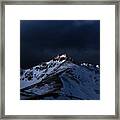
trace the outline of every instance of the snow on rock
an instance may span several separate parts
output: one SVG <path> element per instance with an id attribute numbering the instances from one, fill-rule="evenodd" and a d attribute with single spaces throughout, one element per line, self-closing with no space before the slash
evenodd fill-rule
<path id="1" fill-rule="evenodd" d="M 96 93 L 96 91 L 99 91 L 99 75 L 95 74 L 95 71 L 91 71 L 87 69 L 80 66 L 73 66 L 72 69 L 68 70 L 60 75 L 60 77 L 62 81 L 63 85 L 63 89 L 62 89 L 61 93 L 68 96 L 73 96 L 79 99 L 99 99 L 99 94 Z"/>
<path id="2" fill-rule="evenodd" d="M 24 70 L 24 72 L 22 72 L 20 82 L 21 94 L 23 95 L 24 93 L 24 96 L 22 96 L 22 99 L 28 99 L 36 97 L 34 96 L 39 96 L 38 99 L 71 99 L 92 100 L 96 100 L 100 99 L 100 76 L 99 65 L 94 65 L 87 63 L 83 63 L 80 65 L 74 64 L 69 57 L 68 58 L 66 54 L 62 55 L 59 55 L 51 60 L 47 62 L 43 62 L 43 63 L 34 67 L 30 69 Z M 51 94 L 53 95 L 41 98 L 40 96 L 42 96 L 46 95 L 46 94 L 50 95 Z M 54 97 L 53 93 L 54 95 L 55 93 L 55 98 Z M 57 93 L 57 97 L 56 95 Z"/>
<path id="3" fill-rule="evenodd" d="M 20 79 L 20 88 L 22 89 L 26 87 L 30 86 L 34 84 L 36 84 L 42 81 L 42 79 L 44 79 L 48 76 L 54 73 L 58 73 L 68 68 L 67 66 L 61 66 L 66 60 L 67 59 L 66 55 L 60 55 L 62 56 L 58 56 L 54 58 L 55 59 L 48 61 L 50 62 L 44 62 L 41 64 L 34 67 L 30 69 L 25 70 L 23 74 Z"/>

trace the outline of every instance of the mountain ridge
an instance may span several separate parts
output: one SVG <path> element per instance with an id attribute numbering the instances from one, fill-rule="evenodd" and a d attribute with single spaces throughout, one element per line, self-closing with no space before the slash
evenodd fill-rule
<path id="1" fill-rule="evenodd" d="M 30 69 L 24 70 L 23 74 L 21 75 L 20 82 L 20 87 L 22 95 L 21 96 L 27 91 L 31 91 L 32 95 L 27 98 L 21 97 L 21 99 L 28 99 L 34 96 L 38 96 L 52 93 L 51 91 L 55 90 L 57 85 L 59 86 L 59 95 L 58 99 L 67 99 L 66 96 L 73 96 L 73 98 L 90 99 L 99 99 L 100 95 L 99 94 L 100 90 L 99 76 L 100 72 L 99 67 L 98 65 L 95 66 L 91 64 L 86 63 L 80 64 L 82 65 L 77 65 L 72 62 L 72 59 L 65 54 L 61 55 L 58 55 L 48 62 L 44 62 L 41 64 L 34 67 Z M 98 85 L 93 81 L 95 76 L 97 76 L 97 79 Z M 91 90 L 92 95 L 90 95 L 90 89 L 93 89 L 94 87 L 94 90 Z M 97 92 L 98 90 L 98 94 L 92 91 L 96 90 Z M 63 95 L 63 92 L 65 96 L 62 96 L 60 98 L 61 93 Z M 42 86 L 38 88 L 34 86 L 38 86 L 36 85 L 40 86 Z M 54 81 L 52 77 L 54 77 L 55 80 Z M 59 83 L 60 81 L 61 85 L 57 83 Z M 37 91 L 36 93 L 34 90 L 34 89 Z M 72 85 L 73 86 L 75 87 L 72 88 Z M 88 83 L 86 82 L 89 81 Z M 44 84 L 41 83 L 43 82 Z M 83 89 L 86 88 L 88 89 Z M 52 86 L 51 84 L 52 82 Z M 75 91 L 76 89 L 76 93 Z"/>

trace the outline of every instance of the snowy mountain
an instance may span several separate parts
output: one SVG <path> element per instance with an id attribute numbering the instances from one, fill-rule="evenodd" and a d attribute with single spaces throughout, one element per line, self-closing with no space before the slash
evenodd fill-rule
<path id="1" fill-rule="evenodd" d="M 65 54 L 63 55 L 59 55 L 48 62 L 44 62 L 41 64 L 29 69 L 25 70 L 21 70 L 20 87 L 21 99 L 51 99 L 62 100 L 60 99 L 67 100 L 73 99 L 84 100 L 99 100 L 100 98 L 100 72 L 99 67 L 97 64 L 96 66 L 91 64 L 85 63 L 83 63 L 79 65 L 73 63 L 71 58 Z"/>

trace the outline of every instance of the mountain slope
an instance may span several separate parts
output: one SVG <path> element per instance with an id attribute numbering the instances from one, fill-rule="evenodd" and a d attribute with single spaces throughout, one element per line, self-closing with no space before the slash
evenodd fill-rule
<path id="1" fill-rule="evenodd" d="M 74 99 L 89 100 L 100 99 L 100 79 L 99 66 L 94 66 L 90 64 L 85 64 L 78 65 L 71 62 L 71 58 L 70 58 L 65 55 L 61 55 L 54 58 L 48 62 L 45 62 L 30 69 L 24 70 L 21 76 L 20 84 L 21 92 L 21 99 L 67 99 Z"/>

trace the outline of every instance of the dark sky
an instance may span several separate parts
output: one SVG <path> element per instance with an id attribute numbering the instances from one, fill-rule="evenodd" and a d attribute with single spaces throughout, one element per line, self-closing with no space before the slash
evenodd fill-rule
<path id="1" fill-rule="evenodd" d="M 48 61 L 55 56 L 59 54 L 63 54 L 65 53 L 72 57 L 75 62 L 86 62 L 94 64 L 99 64 L 100 62 L 100 21 L 98 20 L 21 20 L 20 23 L 20 57 L 21 63 L 20 67 L 24 69 L 28 68 L 41 63 L 41 62 Z"/>

